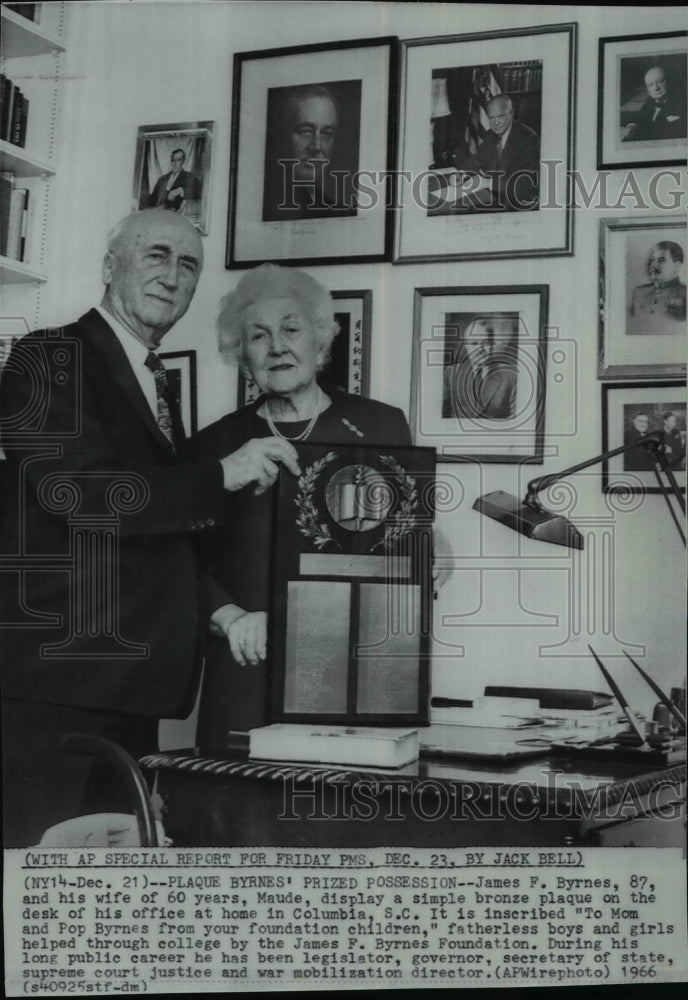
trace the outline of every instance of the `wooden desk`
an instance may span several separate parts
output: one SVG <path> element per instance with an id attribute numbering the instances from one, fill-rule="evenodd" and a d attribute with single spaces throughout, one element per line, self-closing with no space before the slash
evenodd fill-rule
<path id="1" fill-rule="evenodd" d="M 228 759 L 204 757 L 192 750 L 151 755 L 140 762 L 144 769 L 157 774 L 159 791 L 165 803 L 164 827 L 176 846 L 376 847 L 561 846 L 684 846 L 686 817 L 681 807 L 685 790 L 685 769 L 682 765 L 649 772 L 638 764 L 605 761 L 601 763 L 546 757 L 498 768 L 425 757 L 402 771 L 381 771 L 305 765 L 250 762 L 240 751 Z"/>

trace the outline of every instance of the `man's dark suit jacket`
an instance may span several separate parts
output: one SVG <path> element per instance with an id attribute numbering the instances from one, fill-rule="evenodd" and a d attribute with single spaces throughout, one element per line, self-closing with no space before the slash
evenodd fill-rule
<path id="1" fill-rule="evenodd" d="M 477 372 L 468 359 L 464 358 L 462 362 L 447 368 L 445 372 L 442 413 L 444 418 L 457 417 L 501 419 L 509 419 L 515 415 L 517 394 L 517 370 L 514 364 L 503 360 L 496 364 L 489 365 L 484 376 Z"/>
<path id="2" fill-rule="evenodd" d="M 661 102 L 655 102 L 652 98 L 647 98 L 634 119 L 636 128 L 628 138 L 632 141 L 638 141 L 658 139 L 677 139 L 686 137 L 686 100 L 670 94 Z"/>
<path id="3" fill-rule="evenodd" d="M 222 471 L 218 461 L 191 463 L 173 452 L 159 429 L 118 338 L 96 310 L 63 329 L 34 332 L 18 342 L 5 369 L 0 390 L 0 439 L 8 460 L 10 479 L 0 551 L 7 557 L 22 554 L 23 580 L 14 568 L 0 573 L 0 646 L 4 698 L 141 716 L 182 717 L 191 709 L 197 686 L 202 641 L 207 625 L 204 578 L 196 550 L 199 533 L 224 519 Z M 40 655 L 43 643 L 53 645 L 69 637 L 72 606 L 69 569 L 64 558 L 70 554 L 70 524 L 87 515 L 97 517 L 108 513 L 107 491 L 118 480 L 123 482 L 114 505 L 127 505 L 127 486 L 148 495 L 118 515 L 119 545 L 112 555 L 117 570 L 116 619 L 121 639 L 148 647 L 147 655 L 128 658 L 112 652 L 102 635 L 81 635 L 60 660 Z M 76 579 L 85 602 L 103 600 L 88 593 L 98 573 L 85 570 Z M 54 475 L 70 480 L 83 499 L 70 514 L 69 489 L 45 478 Z M 12 626 L 35 615 L 47 616 L 44 625 Z"/>
<path id="4" fill-rule="evenodd" d="M 179 195 L 169 201 L 166 198 L 166 186 L 171 173 L 169 172 L 161 176 L 156 183 L 150 198 L 149 207 L 156 207 L 171 208 L 176 211 L 180 208 L 183 200 L 192 200 L 201 198 L 201 185 L 199 179 L 189 171 L 181 170 L 171 190 L 181 187 L 185 193 L 182 199 Z"/>
<path id="5" fill-rule="evenodd" d="M 477 151 L 460 165 L 460 169 L 467 171 L 478 171 L 494 175 L 493 198 L 494 203 L 506 209 L 516 210 L 536 207 L 539 188 L 540 150 L 540 139 L 532 129 L 520 122 L 514 120 L 502 153 L 498 158 L 497 148 L 499 137 L 489 130 Z"/>

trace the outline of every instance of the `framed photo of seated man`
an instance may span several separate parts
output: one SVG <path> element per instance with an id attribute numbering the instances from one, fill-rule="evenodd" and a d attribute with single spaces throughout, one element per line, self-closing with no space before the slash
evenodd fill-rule
<path id="1" fill-rule="evenodd" d="M 415 725 L 427 723 L 432 592 L 431 566 L 435 452 L 433 448 L 310 445 L 300 447 L 301 477 L 280 475 L 277 503 L 272 612 L 270 616 L 271 712 L 272 721 L 325 723 L 343 725 Z"/>

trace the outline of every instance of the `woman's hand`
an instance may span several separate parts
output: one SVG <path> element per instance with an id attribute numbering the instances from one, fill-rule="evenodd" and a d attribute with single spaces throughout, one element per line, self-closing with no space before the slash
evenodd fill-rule
<path id="1" fill-rule="evenodd" d="M 265 612 L 248 612 L 239 606 L 229 604 L 218 609 L 211 615 L 211 630 L 216 634 L 222 634 L 227 637 L 232 655 L 236 662 L 243 666 L 249 664 L 254 666 L 265 660 L 267 639 L 267 616 Z"/>

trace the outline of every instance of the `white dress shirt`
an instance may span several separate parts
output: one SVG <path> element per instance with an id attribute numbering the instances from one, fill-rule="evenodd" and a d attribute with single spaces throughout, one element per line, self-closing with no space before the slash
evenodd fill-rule
<path id="1" fill-rule="evenodd" d="M 157 393 L 154 374 L 146 365 L 149 350 L 127 327 L 101 306 L 96 306 L 97 310 L 114 332 L 121 344 L 130 363 L 134 373 L 148 403 L 153 415 L 157 421 Z"/>

